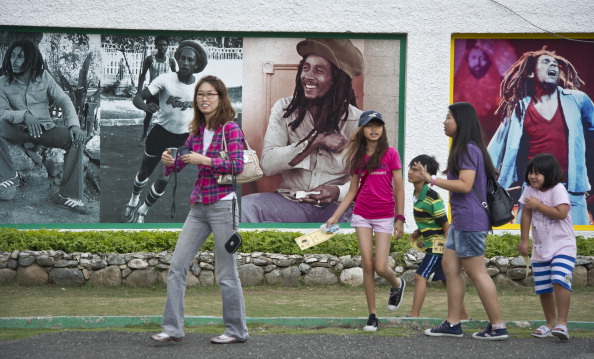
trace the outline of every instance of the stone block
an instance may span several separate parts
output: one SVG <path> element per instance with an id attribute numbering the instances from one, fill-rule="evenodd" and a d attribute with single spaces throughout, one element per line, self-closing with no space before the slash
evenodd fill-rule
<path id="1" fill-rule="evenodd" d="M 268 284 L 286 286 L 298 286 L 301 282 L 301 271 L 296 267 L 287 267 L 282 269 L 275 269 L 265 275 Z"/>
<path id="2" fill-rule="evenodd" d="M 49 276 L 49 281 L 54 284 L 60 286 L 82 286 L 85 282 L 83 274 L 81 270 L 72 268 L 55 268 L 50 271 Z"/>
<path id="3" fill-rule="evenodd" d="M 145 269 L 138 269 L 133 271 L 126 277 L 125 282 L 126 285 L 134 287 L 149 288 L 155 285 L 157 281 L 158 274 L 154 268 L 149 268 Z"/>
<path id="4" fill-rule="evenodd" d="M 122 284 L 122 273 L 120 269 L 117 265 L 112 265 L 100 270 L 93 272 L 90 276 L 88 281 L 91 285 L 95 286 L 106 287 L 118 286 Z"/>
<path id="5" fill-rule="evenodd" d="M 576 266 L 574 269 L 572 277 L 572 286 L 586 286 L 588 282 L 588 273 L 587 269 L 583 266 Z"/>
<path id="6" fill-rule="evenodd" d="M 264 279 L 264 269 L 251 263 L 243 265 L 238 267 L 238 271 L 240 280 L 243 285 L 259 285 L 263 283 Z"/>
<path id="7" fill-rule="evenodd" d="M 6 268 L 2 268 L 4 269 L 0 269 L 0 284 L 10 284 L 16 281 L 16 271 L 12 269 Z"/>
<path id="8" fill-rule="evenodd" d="M 352 286 L 361 286 L 363 283 L 363 269 L 359 267 L 352 267 L 343 270 L 340 274 L 339 278 L 341 283 Z"/>
<path id="9" fill-rule="evenodd" d="M 337 276 L 333 272 L 333 271 L 327 268 L 323 267 L 312 267 L 310 271 L 305 275 L 304 280 L 305 285 L 330 285 L 337 284 L 338 280 Z"/>
<path id="10" fill-rule="evenodd" d="M 49 276 L 45 269 L 35 264 L 27 267 L 19 267 L 16 271 L 16 280 L 18 284 L 28 286 L 44 285 L 48 283 Z"/>

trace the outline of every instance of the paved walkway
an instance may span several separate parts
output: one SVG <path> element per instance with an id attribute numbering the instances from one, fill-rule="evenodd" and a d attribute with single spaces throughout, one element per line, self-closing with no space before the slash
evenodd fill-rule
<path id="1" fill-rule="evenodd" d="M 461 338 L 426 337 L 421 330 L 416 334 L 405 337 L 382 337 L 381 333 L 365 335 L 288 335 L 270 334 L 262 335 L 252 332 L 250 339 L 244 344 L 218 345 L 208 342 L 212 335 L 189 333 L 183 342 L 161 344 L 150 340 L 148 332 L 96 331 L 68 331 L 69 328 L 101 328 L 160 323 L 161 317 L 62 317 L 0 318 L 0 328 L 63 328 L 62 332 L 41 335 L 26 339 L 0 341 L 0 358 L 56 359 L 103 358 L 164 358 L 168 359 L 183 358 L 219 359 L 258 358 L 308 359 L 383 358 L 413 359 L 432 358 L 502 358 L 540 359 L 555 358 L 594 359 L 594 338 L 573 338 L 566 344 L 553 337 L 541 339 L 513 337 L 505 341 L 484 341 L 471 338 L 471 333 L 484 326 L 484 322 L 476 321 L 464 324 L 465 336 Z M 317 327 L 358 326 L 365 322 L 365 318 L 248 318 L 248 323 L 253 324 L 257 323 L 288 326 Z M 433 318 L 394 318 L 381 321 L 388 325 L 398 325 L 417 328 L 428 327 L 441 321 Z M 221 317 L 186 317 L 187 326 L 222 324 Z M 570 322 L 570 328 L 594 331 L 594 322 Z M 540 325 L 541 321 L 523 322 L 508 322 L 508 327 L 534 327 Z"/>
<path id="2" fill-rule="evenodd" d="M 0 341 L 0 358 L 57 359 L 78 359 L 82 358 L 103 359 L 124 358 L 163 359 L 189 358 L 214 359 L 262 358 L 305 359 L 322 358 L 326 359 L 365 358 L 377 359 L 382 358 L 414 359 L 431 358 L 500 358 L 544 359 L 555 358 L 594 359 L 594 338 L 573 338 L 567 343 L 561 343 L 555 338 L 512 338 L 501 342 L 476 340 L 467 335 L 463 338 L 430 338 L 421 333 L 408 337 L 383 337 L 372 335 L 252 335 L 246 343 L 240 344 L 218 345 L 209 343 L 210 334 L 188 334 L 185 340 L 179 343 L 160 344 L 150 340 L 147 333 L 110 331 L 92 332 L 75 331 L 65 332 L 46 334 L 23 340 L 9 341 Z"/>

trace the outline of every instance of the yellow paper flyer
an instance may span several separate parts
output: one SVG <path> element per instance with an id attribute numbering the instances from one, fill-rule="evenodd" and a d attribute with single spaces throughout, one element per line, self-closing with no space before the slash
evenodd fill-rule
<path id="1" fill-rule="evenodd" d="M 334 236 L 337 232 L 331 233 L 327 233 L 321 230 L 317 230 L 313 232 L 294 239 L 301 250 L 309 248 L 325 241 L 329 239 Z"/>

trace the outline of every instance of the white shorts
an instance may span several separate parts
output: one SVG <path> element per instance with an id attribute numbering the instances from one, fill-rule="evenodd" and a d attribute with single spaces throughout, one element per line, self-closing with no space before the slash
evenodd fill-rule
<path id="1" fill-rule="evenodd" d="M 374 232 L 378 233 L 383 233 L 394 234 L 394 217 L 377 219 L 367 219 L 359 215 L 353 214 L 351 220 L 351 227 L 355 228 L 358 227 L 371 228 Z"/>

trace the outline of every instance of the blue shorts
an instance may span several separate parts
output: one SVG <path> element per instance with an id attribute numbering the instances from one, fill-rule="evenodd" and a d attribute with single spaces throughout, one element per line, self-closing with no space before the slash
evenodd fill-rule
<path id="1" fill-rule="evenodd" d="M 558 284 L 570 291 L 572 290 L 572 275 L 575 264 L 575 258 L 564 255 L 556 255 L 551 261 L 545 262 L 534 262 L 532 263 L 535 288 L 535 293 L 538 294 L 553 292 L 553 283 Z"/>
<path id="2" fill-rule="evenodd" d="M 442 281 L 446 279 L 442 266 L 442 256 L 429 253 L 427 253 L 415 273 L 428 280 L 430 276 L 433 272 L 434 273 L 432 281 Z"/>
<path id="3" fill-rule="evenodd" d="M 448 232 L 448 236 L 445 247 L 455 251 L 458 257 L 468 257 L 483 256 L 485 252 L 485 241 L 488 231 L 461 231 L 451 228 Z"/>
<path id="4" fill-rule="evenodd" d="M 378 233 L 383 233 L 394 234 L 394 217 L 377 219 L 367 219 L 359 215 L 353 214 L 351 220 L 351 226 L 355 228 L 358 227 L 371 228 L 374 232 Z"/>

